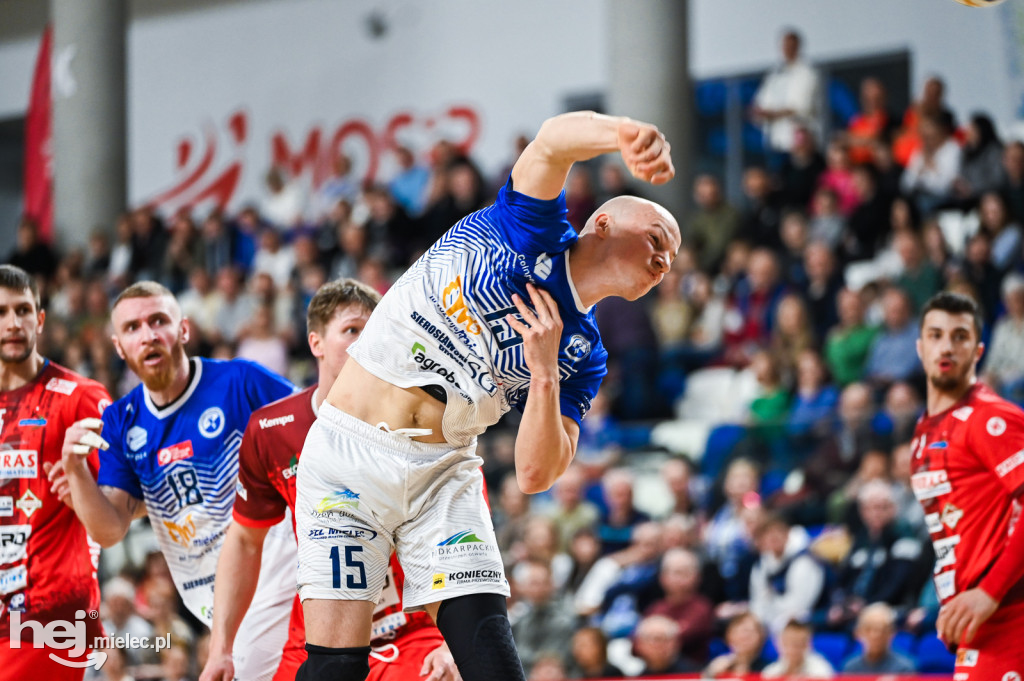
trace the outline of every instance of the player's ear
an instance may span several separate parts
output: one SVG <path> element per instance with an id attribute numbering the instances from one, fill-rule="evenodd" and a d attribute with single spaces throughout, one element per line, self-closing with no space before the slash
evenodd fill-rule
<path id="1" fill-rule="evenodd" d="M 612 220 L 608 212 L 603 212 L 595 217 L 595 232 L 603 238 L 607 237 L 610 233 Z"/>
<path id="2" fill-rule="evenodd" d="M 37 314 L 37 328 L 36 330 L 37 334 L 42 332 L 43 330 L 46 314 L 45 309 L 40 309 Z"/>
<path id="3" fill-rule="evenodd" d="M 112 335 L 111 340 L 116 352 L 120 359 L 125 360 L 125 354 L 122 348 L 116 335 Z"/>
<path id="4" fill-rule="evenodd" d="M 191 335 L 191 323 L 188 317 L 182 317 L 180 324 L 181 325 L 180 332 L 179 331 L 182 344 L 186 344 L 189 342 Z"/>
<path id="5" fill-rule="evenodd" d="M 319 360 L 323 359 L 324 355 L 322 339 L 318 333 L 314 331 L 310 331 L 308 335 L 308 343 L 311 353 L 315 359 Z"/>
<path id="6" fill-rule="evenodd" d="M 980 361 L 980 360 L 984 354 L 985 350 L 985 344 L 979 341 L 976 352 L 976 361 Z"/>

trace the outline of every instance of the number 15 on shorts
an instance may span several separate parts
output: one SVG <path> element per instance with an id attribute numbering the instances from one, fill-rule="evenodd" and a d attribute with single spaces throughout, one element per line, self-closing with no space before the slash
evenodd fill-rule
<path id="1" fill-rule="evenodd" d="M 355 555 L 364 549 L 360 546 L 344 546 L 345 566 L 354 569 L 358 575 L 346 574 L 346 587 L 352 589 L 365 589 L 367 586 L 365 569 L 363 562 L 357 559 Z M 330 552 L 332 564 L 333 580 L 333 588 L 338 589 L 342 588 L 341 581 L 341 547 L 333 546 Z"/>

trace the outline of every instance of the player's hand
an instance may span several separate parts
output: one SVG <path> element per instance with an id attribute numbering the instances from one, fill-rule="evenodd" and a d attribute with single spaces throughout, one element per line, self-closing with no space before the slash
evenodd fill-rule
<path id="1" fill-rule="evenodd" d="M 70 508 L 74 509 L 73 502 L 70 492 L 70 485 L 65 474 L 63 461 L 57 461 L 56 463 L 46 462 L 43 465 L 43 469 L 51 485 L 50 491 L 55 495 Z"/>
<path id="2" fill-rule="evenodd" d="M 233 681 L 235 672 L 233 662 L 232 655 L 229 653 L 221 655 L 210 655 L 206 665 L 199 678 L 199 681 Z"/>
<path id="3" fill-rule="evenodd" d="M 79 470 L 84 463 L 86 457 L 95 449 L 109 449 L 109 444 L 99 435 L 104 425 L 100 418 L 87 418 L 74 423 L 66 432 L 62 450 L 62 460 L 65 473 L 75 470 Z"/>
<path id="4" fill-rule="evenodd" d="M 655 126 L 637 121 L 627 120 L 619 124 L 618 133 L 619 149 L 624 162 L 632 175 L 636 178 L 657 185 L 664 184 L 674 177 L 675 171 L 670 154 L 670 146 L 665 137 Z"/>
<path id="5" fill-rule="evenodd" d="M 969 645 L 981 625 L 997 610 L 999 603 L 980 588 L 973 588 L 958 594 L 940 609 L 936 625 L 938 636 L 944 643 L 962 646 Z"/>
<path id="6" fill-rule="evenodd" d="M 524 359 L 532 378 L 547 378 L 557 382 L 559 378 L 557 361 L 562 328 L 562 324 L 557 304 L 549 293 L 528 283 L 527 288 L 532 309 L 516 294 L 511 297 L 522 318 L 522 322 L 510 314 L 505 317 L 511 328 L 523 337 L 524 345 Z"/>
<path id="7" fill-rule="evenodd" d="M 424 663 L 420 672 L 420 677 L 426 677 L 424 681 L 462 681 L 452 655 L 447 645 L 443 643 L 428 654 L 424 659 Z"/>

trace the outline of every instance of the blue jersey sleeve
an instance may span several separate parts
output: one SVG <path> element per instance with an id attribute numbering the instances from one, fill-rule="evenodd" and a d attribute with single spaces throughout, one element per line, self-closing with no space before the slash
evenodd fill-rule
<path id="1" fill-rule="evenodd" d="M 500 190 L 495 205 L 499 214 L 503 232 L 515 251 L 522 253 L 553 253 L 565 251 L 577 238 L 575 231 L 567 219 L 567 210 L 564 191 L 554 200 L 540 200 L 515 191 L 510 176 L 504 187 Z"/>
<path id="2" fill-rule="evenodd" d="M 560 382 L 560 408 L 561 414 L 572 418 L 579 424 L 589 409 L 603 379 L 607 373 L 606 360 L 607 355 L 601 347 L 601 352 L 595 352 L 586 366 L 579 369 L 575 374 Z"/>
<path id="3" fill-rule="evenodd" d="M 102 415 L 103 427 L 101 435 L 109 444 L 108 450 L 99 450 L 99 458 L 100 466 L 97 478 L 97 485 L 106 486 L 122 489 L 138 499 L 143 499 L 144 495 L 136 472 L 132 467 L 126 456 L 124 449 L 125 439 L 122 422 L 122 411 L 116 404 L 105 409 Z"/>
<path id="4" fill-rule="evenodd" d="M 237 366 L 238 374 L 237 379 L 241 381 L 242 393 L 253 411 L 265 405 L 290 395 L 295 392 L 295 388 L 291 382 L 254 362 L 242 359 L 232 360 Z"/>

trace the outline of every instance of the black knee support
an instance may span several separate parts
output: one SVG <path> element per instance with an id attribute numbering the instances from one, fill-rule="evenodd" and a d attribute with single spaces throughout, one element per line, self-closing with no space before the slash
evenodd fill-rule
<path id="1" fill-rule="evenodd" d="M 443 601 L 439 607 L 437 618 L 437 624 L 447 643 L 464 681 L 525 681 L 524 671 L 516 649 L 508 619 L 505 597 L 497 594 L 472 594 Z"/>
<path id="2" fill-rule="evenodd" d="M 330 648 L 307 643 L 305 647 L 308 655 L 307 659 L 300 667 L 295 677 L 296 681 L 365 681 L 369 671 L 368 657 L 370 650 L 369 646 L 349 648 Z"/>

